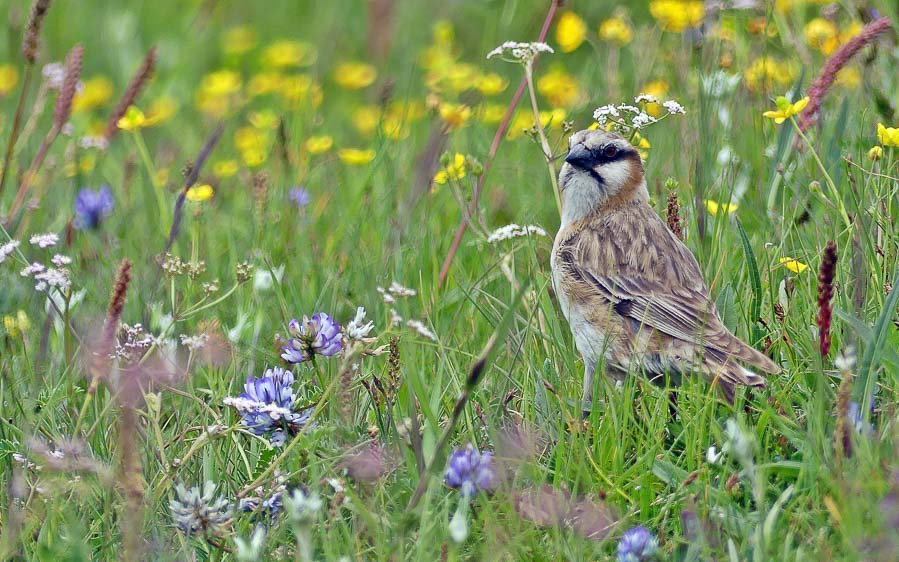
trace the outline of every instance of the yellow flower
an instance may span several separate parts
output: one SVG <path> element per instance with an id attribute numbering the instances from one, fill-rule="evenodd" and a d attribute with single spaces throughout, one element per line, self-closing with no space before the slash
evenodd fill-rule
<path id="1" fill-rule="evenodd" d="M 663 31 L 676 32 L 682 32 L 686 29 L 699 26 L 703 21 L 705 14 L 705 6 L 703 1 L 671 0 L 652 0 L 649 7 L 651 15 L 659 24 Z"/>
<path id="2" fill-rule="evenodd" d="M 764 117 L 774 119 L 776 124 L 781 124 L 786 120 L 800 113 L 807 105 L 809 101 L 808 95 L 794 103 L 790 103 L 788 99 L 784 96 L 780 96 L 775 100 L 778 107 L 778 111 L 765 111 L 763 114 Z"/>
<path id="3" fill-rule="evenodd" d="M 506 89 L 508 85 L 508 81 L 498 74 L 494 73 L 490 73 L 481 77 L 478 81 L 476 87 L 484 96 L 492 96 L 500 93 Z"/>
<path id="4" fill-rule="evenodd" d="M 284 76 L 277 72 L 264 72 L 253 75 L 247 87 L 247 94 L 254 97 L 278 92 L 284 86 Z"/>
<path id="5" fill-rule="evenodd" d="M 25 311 L 23 310 L 18 310 L 15 316 L 9 315 L 5 315 L 3 319 L 4 328 L 9 337 L 16 339 L 21 337 L 30 327 L 30 321 Z"/>
<path id="6" fill-rule="evenodd" d="M 170 96 L 161 96 L 153 101 L 150 105 L 146 117 L 148 124 L 152 125 L 164 122 L 171 118 L 175 114 L 177 107 L 175 99 Z"/>
<path id="7" fill-rule="evenodd" d="M 747 88 L 752 91 L 766 91 L 775 87 L 784 87 L 790 85 L 795 78 L 796 73 L 796 69 L 794 65 L 788 62 L 778 61 L 766 56 L 762 56 L 754 61 L 746 71 L 744 77 Z"/>
<path id="8" fill-rule="evenodd" d="M 256 128 L 251 126 L 242 127 L 235 131 L 234 140 L 235 146 L 240 153 L 242 161 L 249 167 L 258 167 L 267 160 L 269 140 L 265 130 Z"/>
<path id="9" fill-rule="evenodd" d="M 364 88 L 370 85 L 376 80 L 377 72 L 374 66 L 360 62 L 351 61 L 338 64 L 333 73 L 334 81 L 341 87 L 348 90 L 356 90 Z"/>
<path id="10" fill-rule="evenodd" d="M 364 165 L 369 163 L 376 157 L 376 152 L 372 149 L 343 148 L 343 149 L 338 150 L 338 156 L 341 161 L 348 165 Z"/>
<path id="11" fill-rule="evenodd" d="M 265 66 L 277 68 L 302 67 L 308 66 L 314 63 L 317 57 L 317 51 L 315 47 L 309 43 L 289 40 L 280 40 L 273 43 L 264 50 L 262 57 L 262 62 Z"/>
<path id="12" fill-rule="evenodd" d="M 323 97 L 323 91 L 321 85 L 310 77 L 306 75 L 299 74 L 287 77 L 283 80 L 279 86 L 278 93 L 285 99 L 292 102 L 310 102 L 313 107 L 317 107 L 321 104 Z"/>
<path id="13" fill-rule="evenodd" d="M 453 156 L 453 161 L 444 168 L 437 172 L 433 179 L 434 183 L 443 185 L 452 180 L 459 180 L 465 177 L 466 173 L 465 166 L 465 155 L 458 153 Z"/>
<path id="14" fill-rule="evenodd" d="M 557 24 L 555 38 L 562 52 L 571 52 L 575 50 L 584 42 L 587 32 L 587 25 L 582 18 L 573 12 L 565 12 L 561 16 Z"/>
<path id="15" fill-rule="evenodd" d="M 15 87 L 18 82 L 19 74 L 17 69 L 12 65 L 4 64 L 0 66 L 0 96 L 6 95 Z"/>
<path id="16" fill-rule="evenodd" d="M 136 131 L 147 126 L 147 120 L 145 114 L 138 108 L 132 105 L 128 107 L 124 116 L 118 120 L 117 125 L 120 129 L 131 132 Z"/>
<path id="17" fill-rule="evenodd" d="M 304 145 L 307 151 L 311 154 L 315 155 L 322 154 L 330 150 L 333 145 L 333 137 L 326 135 L 319 136 L 312 136 L 307 139 Z"/>
<path id="18" fill-rule="evenodd" d="M 887 146 L 899 147 L 899 128 L 892 128 L 884 126 L 882 123 L 878 123 L 877 127 L 878 139 L 882 145 Z"/>
<path id="19" fill-rule="evenodd" d="M 222 49 L 226 54 L 235 56 L 243 54 L 254 48 L 257 43 L 257 37 L 255 31 L 248 26 L 237 26 L 227 29 L 221 39 Z"/>
<path id="20" fill-rule="evenodd" d="M 474 65 L 467 63 L 459 63 L 448 59 L 444 64 L 434 65 L 425 77 L 425 82 L 428 88 L 436 92 L 447 91 L 454 93 L 458 93 L 469 89 L 476 86 L 480 78 L 480 70 Z"/>
<path id="21" fill-rule="evenodd" d="M 705 200 L 706 210 L 713 216 L 718 216 L 719 211 L 724 215 L 728 215 L 736 211 L 738 207 L 738 204 L 728 203 L 722 203 L 712 200 Z"/>
<path id="22" fill-rule="evenodd" d="M 633 35 L 632 29 L 628 23 L 622 17 L 614 16 L 603 21 L 600 25 L 598 32 L 600 39 L 621 46 L 627 45 L 632 41 Z"/>
<path id="23" fill-rule="evenodd" d="M 663 80 L 655 80 L 646 84 L 640 89 L 640 93 L 651 95 L 660 100 L 666 96 L 668 92 L 669 86 L 667 82 Z M 654 117 L 660 117 L 662 110 L 660 103 L 646 103 L 644 108 L 647 113 Z"/>
<path id="24" fill-rule="evenodd" d="M 253 111 L 248 114 L 248 120 L 255 128 L 260 129 L 272 130 L 276 129 L 279 125 L 280 120 L 279 116 L 270 110 L 264 110 L 260 111 Z"/>
<path id="25" fill-rule="evenodd" d="M 785 266 L 789 270 L 795 273 L 800 273 L 809 268 L 807 265 L 798 260 L 788 256 L 779 258 L 779 263 Z"/>
<path id="26" fill-rule="evenodd" d="M 481 121 L 486 124 L 496 124 L 500 122 L 504 116 L 508 106 L 501 104 L 487 104 L 480 109 L 479 116 Z"/>
<path id="27" fill-rule="evenodd" d="M 229 112 L 235 106 L 237 101 L 236 97 L 240 93 L 242 82 L 239 74 L 230 70 L 221 70 L 206 75 L 202 78 L 196 99 L 197 106 L 203 112 L 213 116 L 220 117 Z"/>
<path id="28" fill-rule="evenodd" d="M 552 106 L 557 107 L 570 107 L 578 101 L 579 95 L 579 87 L 573 76 L 569 74 L 561 68 L 556 68 L 540 77 L 537 82 L 537 89 L 539 93 L 547 99 Z"/>
<path id="29" fill-rule="evenodd" d="M 881 146 L 875 144 L 868 152 L 868 158 L 873 161 L 881 160 L 883 154 L 883 150 Z"/>
<path id="30" fill-rule="evenodd" d="M 839 44 L 837 25 L 821 17 L 817 17 L 808 22 L 804 28 L 805 41 L 811 48 L 819 50 L 824 54 L 828 55 L 836 49 Z"/>
<path id="31" fill-rule="evenodd" d="M 399 140 L 408 137 L 410 130 L 407 120 L 402 113 L 398 113 L 394 111 L 386 112 L 381 123 L 381 130 L 384 136 L 392 140 Z"/>
<path id="32" fill-rule="evenodd" d="M 470 107 L 464 104 L 446 103 L 441 103 L 438 108 L 438 112 L 441 119 L 449 125 L 451 129 L 459 128 L 465 125 L 471 116 L 472 111 Z"/>
<path id="33" fill-rule="evenodd" d="M 113 84 L 108 78 L 101 76 L 97 76 L 84 81 L 82 89 L 73 97 L 73 111 L 78 112 L 89 111 L 104 104 L 111 98 L 113 91 Z"/>
<path id="34" fill-rule="evenodd" d="M 219 161 L 213 165 L 213 173 L 220 178 L 227 178 L 235 175 L 239 169 L 239 165 L 237 161 L 229 158 L 229 160 Z"/>
<path id="35" fill-rule="evenodd" d="M 370 136 L 376 130 L 381 118 L 381 112 L 379 107 L 375 105 L 366 105 L 358 108 L 352 113 L 352 122 L 357 131 L 364 136 Z"/>
<path id="36" fill-rule="evenodd" d="M 210 184 L 196 184 L 189 188 L 186 193 L 186 198 L 193 202 L 202 202 L 212 198 L 214 194 L 214 190 Z"/>
<path id="37" fill-rule="evenodd" d="M 862 76 L 859 70 L 856 66 L 847 66 L 838 71 L 835 80 L 835 84 L 846 89 L 853 90 L 858 88 L 862 82 Z"/>

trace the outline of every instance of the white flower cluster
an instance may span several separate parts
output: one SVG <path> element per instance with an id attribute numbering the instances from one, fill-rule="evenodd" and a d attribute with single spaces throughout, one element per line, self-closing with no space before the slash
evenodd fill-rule
<path id="1" fill-rule="evenodd" d="M 601 127 L 612 124 L 614 128 L 634 130 L 640 130 L 659 121 L 659 119 L 654 117 L 639 107 L 628 104 L 609 104 L 597 108 L 594 112 L 593 117 Z M 636 104 L 661 104 L 667 112 L 665 116 L 679 114 L 685 114 L 685 108 L 675 100 L 669 100 L 662 102 L 653 94 L 642 93 L 634 98 Z"/>
<path id="2" fill-rule="evenodd" d="M 345 334 L 349 340 L 360 341 L 366 338 L 374 327 L 373 321 L 366 322 L 366 312 L 363 306 L 357 308 L 355 318 L 346 324 L 345 330 Z"/>
<path id="3" fill-rule="evenodd" d="M 547 232 L 539 226 L 531 225 L 520 226 L 513 223 L 494 230 L 487 238 L 487 242 L 491 244 L 502 241 L 514 238 L 523 237 L 530 235 L 547 236 Z"/>
<path id="4" fill-rule="evenodd" d="M 10 241 L 0 246 L 0 264 L 10 255 L 17 249 L 20 243 L 16 240 L 10 240 Z"/>
<path id="5" fill-rule="evenodd" d="M 295 413 L 289 409 L 281 407 L 275 404 L 257 401 L 237 396 L 238 397 L 227 397 L 223 399 L 223 405 L 235 408 L 239 413 L 266 413 L 274 420 L 278 420 L 283 417 L 288 417 Z"/>
<path id="6" fill-rule="evenodd" d="M 488 53 L 486 57 L 488 59 L 498 56 L 511 62 L 519 62 L 526 63 L 532 61 L 540 52 L 553 53 L 555 52 L 548 44 L 541 42 L 519 42 L 507 41 L 502 44 Z"/>
<path id="7" fill-rule="evenodd" d="M 34 262 L 21 270 L 20 275 L 23 277 L 33 277 L 35 281 L 35 290 L 42 292 L 47 292 L 50 288 L 55 287 L 62 291 L 68 290 L 71 286 L 71 282 L 68 269 L 61 267 L 47 267 L 38 262 Z M 54 257 L 54 264 L 61 265 L 67 257 L 58 255 Z"/>
<path id="8" fill-rule="evenodd" d="M 59 242 L 59 238 L 57 234 L 53 233 L 46 233 L 44 234 L 38 234 L 34 235 L 30 238 L 30 242 L 32 245 L 36 245 L 43 249 L 55 245 Z"/>
<path id="9" fill-rule="evenodd" d="M 376 289 L 381 296 L 383 301 L 388 304 L 395 304 L 397 296 L 403 298 L 414 296 L 418 293 L 414 289 L 408 288 L 401 285 L 394 280 L 387 289 L 379 286 Z"/>
<path id="10" fill-rule="evenodd" d="M 192 351 L 196 351 L 203 348 L 206 344 L 208 340 L 208 334 L 203 333 L 195 335 L 191 335 L 181 334 L 180 337 L 181 344 L 187 347 Z"/>

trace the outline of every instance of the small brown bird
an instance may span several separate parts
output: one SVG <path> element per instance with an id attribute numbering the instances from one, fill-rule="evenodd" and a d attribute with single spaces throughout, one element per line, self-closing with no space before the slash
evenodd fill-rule
<path id="1" fill-rule="evenodd" d="M 735 385 L 764 386 L 764 378 L 737 363 L 741 361 L 771 374 L 780 368 L 770 359 L 733 335 L 721 322 L 695 257 L 651 208 L 641 158 L 636 149 L 617 133 L 586 129 L 570 136 L 568 153 L 559 175 L 562 203 L 561 227 L 554 241 L 551 261 L 554 289 L 585 363 L 584 402 L 592 401 L 593 374 L 597 364 L 604 363 L 607 374 L 619 379 L 641 367 L 652 380 L 667 373 L 674 377 L 698 371 L 721 387 L 727 399 L 732 400 Z"/>

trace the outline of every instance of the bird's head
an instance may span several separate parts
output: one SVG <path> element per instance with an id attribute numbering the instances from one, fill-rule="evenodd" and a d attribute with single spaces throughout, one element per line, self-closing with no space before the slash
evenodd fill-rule
<path id="1" fill-rule="evenodd" d="M 627 140 L 617 133 L 598 130 L 582 130 L 572 135 L 569 140 L 569 151 L 560 170 L 559 183 L 562 194 L 562 225 L 585 217 L 601 206 L 612 206 L 640 199 L 648 201 L 648 197 L 641 158 L 637 150 Z"/>

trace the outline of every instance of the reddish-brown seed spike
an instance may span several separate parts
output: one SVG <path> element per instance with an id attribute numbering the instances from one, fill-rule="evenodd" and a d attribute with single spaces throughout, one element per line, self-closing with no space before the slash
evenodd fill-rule
<path id="1" fill-rule="evenodd" d="M 43 22 L 50 5 L 50 0 L 34 0 L 24 35 L 22 46 L 22 51 L 27 64 L 34 64 L 36 60 L 39 43 L 40 33 Z"/>
<path id="2" fill-rule="evenodd" d="M 677 194 L 674 190 L 670 191 L 668 196 L 666 213 L 667 217 L 667 224 L 669 228 L 680 240 L 685 240 L 681 226 L 679 214 L 679 203 Z"/>
<path id="3" fill-rule="evenodd" d="M 57 99 L 54 111 L 54 128 L 58 130 L 62 129 L 71 114 L 72 103 L 80 76 L 84 50 L 82 45 L 76 44 L 69 52 L 66 58 L 65 65 L 65 72 L 63 84 Z"/>
<path id="4" fill-rule="evenodd" d="M 127 292 L 131 279 L 131 262 L 126 258 L 121 262 L 107 312 L 104 328 L 102 346 L 104 352 L 108 354 L 111 350 L 115 335 L 118 329 L 119 322 L 125 303 Z"/>
<path id="5" fill-rule="evenodd" d="M 829 354 L 831 343 L 831 336 L 830 332 L 832 313 L 831 302 L 834 292 L 833 281 L 835 273 L 837 257 L 837 249 L 834 241 L 829 241 L 825 249 L 818 276 L 818 310 L 817 323 L 819 331 L 820 354 L 825 357 Z"/>
<path id="6" fill-rule="evenodd" d="M 142 90 L 149 80 L 155 67 L 156 61 L 156 48 L 152 47 L 145 56 L 141 65 L 138 69 L 108 120 L 104 134 L 104 138 L 108 141 L 114 137 L 118 131 L 118 122 L 125 114 L 129 106 L 133 105 Z"/>
<path id="7" fill-rule="evenodd" d="M 809 89 L 809 102 L 804 111 L 800 114 L 799 124 L 800 130 L 805 131 L 817 122 L 822 103 L 837 74 L 861 49 L 870 44 L 880 35 L 892 27 L 892 21 L 886 17 L 882 17 L 869 23 L 857 34 L 830 56 L 819 74 L 812 83 Z"/>

